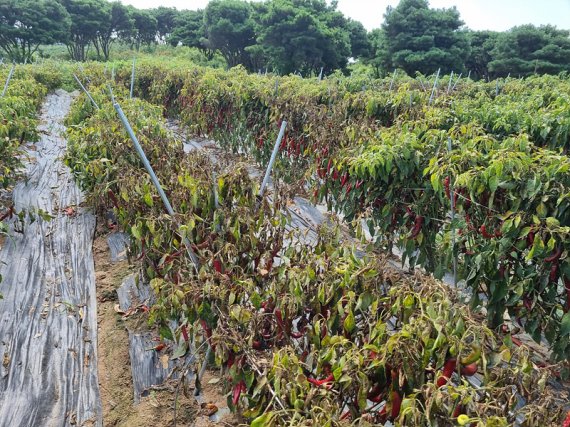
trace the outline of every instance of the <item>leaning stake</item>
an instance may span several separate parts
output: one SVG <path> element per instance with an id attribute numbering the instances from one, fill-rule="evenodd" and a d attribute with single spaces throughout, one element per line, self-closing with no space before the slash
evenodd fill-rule
<path id="1" fill-rule="evenodd" d="M 430 96 L 428 105 L 431 105 L 434 97 L 437 86 L 438 81 L 440 72 L 440 69 L 438 69 L 435 79 L 431 94 Z"/>
<path id="2" fill-rule="evenodd" d="M 456 81 L 451 90 L 454 91 L 456 87 L 462 76 L 462 73 L 460 73 Z"/>
<path id="3" fill-rule="evenodd" d="M 89 99 L 94 107 L 98 110 L 100 109 L 98 105 L 92 97 L 88 90 L 86 89 L 79 79 L 76 74 L 73 74 L 73 76 L 80 87 Z"/>
<path id="4" fill-rule="evenodd" d="M 271 173 L 272 168 L 276 158 L 287 124 L 287 122 L 283 121 L 275 144 L 264 178 L 261 187 L 259 191 L 259 197 L 263 196 L 266 187 Z"/>
<path id="5" fill-rule="evenodd" d="M 452 86 L 453 81 L 454 73 L 452 70 L 451 72 L 448 86 L 446 94 L 447 93 L 448 95 L 450 91 Z"/>
<path id="6" fill-rule="evenodd" d="M 390 83 L 389 91 L 391 92 L 393 88 L 393 86 L 395 79 L 397 71 L 397 69 L 394 69 L 393 75 Z"/>
<path id="7" fill-rule="evenodd" d="M 10 81 L 13 75 L 15 68 L 15 64 L 13 64 L 10 71 L 6 81 L 1 95 L 0 94 L 0 98 L 4 97 L 4 96 L 6 92 Z"/>
<path id="8" fill-rule="evenodd" d="M 153 183 L 157 190 L 169 215 L 174 219 L 175 213 L 167 197 L 162 188 L 158 179 L 143 150 L 126 117 L 120 106 L 116 101 L 113 105 L 117 112 L 129 136 L 133 142 L 136 150 L 143 163 L 145 168 L 149 174 Z M 197 272 L 199 271 L 199 261 L 197 256 L 192 249 L 190 243 L 187 238 L 183 237 L 183 241 L 186 247 L 188 254 L 192 261 Z"/>
<path id="9" fill-rule="evenodd" d="M 450 179 L 449 187 L 451 207 L 451 241 L 452 245 L 453 265 L 453 282 L 454 286 L 457 286 L 457 271 L 458 261 L 455 246 L 456 237 L 455 236 L 455 199 L 454 188 Z M 448 138 L 447 145 L 448 153 L 452 153 L 452 143 L 451 138 Z"/>

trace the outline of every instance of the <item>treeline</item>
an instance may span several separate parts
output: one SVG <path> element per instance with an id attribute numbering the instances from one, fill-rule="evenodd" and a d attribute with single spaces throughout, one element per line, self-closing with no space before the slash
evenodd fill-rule
<path id="1" fill-rule="evenodd" d="M 251 71 L 267 70 L 282 74 L 297 73 L 312 75 L 346 69 L 351 58 L 368 65 L 377 78 L 399 68 L 412 76 L 416 72 L 429 75 L 439 68 L 444 73 L 471 73 L 472 78 L 489 78 L 538 74 L 556 74 L 570 70 L 570 32 L 550 26 L 537 27 L 530 25 L 516 27 L 506 32 L 472 31 L 466 28 L 456 8 L 431 9 L 427 0 L 401 0 L 397 7 L 386 9 L 381 27 L 369 32 L 358 22 L 344 16 L 336 7 L 336 3 L 327 4 L 325 0 L 267 0 L 261 3 L 242 0 L 212 0 L 204 10 L 191 11 L 160 7 L 146 11 L 104 0 L 0 0 L 0 47 L 10 59 L 19 62 L 30 61 L 41 45 L 59 43 L 66 44 L 71 60 L 84 61 L 91 48 L 99 60 L 108 60 L 113 43 L 120 42 L 138 50 L 143 45 L 164 44 L 197 48 L 210 60 L 218 52 L 230 67 L 241 64 Z M 370 11 L 377 14 L 380 20 L 382 10 Z"/>

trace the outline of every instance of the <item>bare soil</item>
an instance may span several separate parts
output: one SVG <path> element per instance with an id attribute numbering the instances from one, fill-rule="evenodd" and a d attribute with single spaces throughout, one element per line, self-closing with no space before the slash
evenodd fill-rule
<path id="1" fill-rule="evenodd" d="M 199 404 L 193 396 L 193 390 L 189 390 L 187 397 L 180 387 L 175 425 L 174 420 L 174 404 L 178 382 L 173 380 L 151 391 L 149 396 L 142 398 L 139 404 L 135 405 L 129 353 L 127 323 L 131 329 L 144 326 L 146 322 L 145 314 L 138 314 L 125 319 L 114 310 L 117 300 L 116 290 L 121 284 L 123 279 L 136 269 L 126 261 L 112 263 L 107 241 L 108 231 L 105 226 L 105 221 L 99 221 L 93 246 L 98 306 L 98 368 L 103 414 L 104 426 L 162 427 L 183 426 L 203 427 L 208 426 L 235 426 L 239 425 L 235 415 L 222 410 L 218 412 L 217 423 L 211 422 L 209 416 L 220 408 L 227 408 L 226 398 L 221 389 L 221 382 L 215 373 L 206 372 L 203 379 L 202 404 Z"/>

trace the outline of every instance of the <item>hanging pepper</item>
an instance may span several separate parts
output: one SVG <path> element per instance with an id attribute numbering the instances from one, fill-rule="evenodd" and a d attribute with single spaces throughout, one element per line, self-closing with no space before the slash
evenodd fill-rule
<path id="1" fill-rule="evenodd" d="M 419 234 L 423 225 L 424 221 L 424 217 L 420 215 L 417 215 L 414 224 L 414 226 L 411 233 L 410 238 L 415 239 Z"/>

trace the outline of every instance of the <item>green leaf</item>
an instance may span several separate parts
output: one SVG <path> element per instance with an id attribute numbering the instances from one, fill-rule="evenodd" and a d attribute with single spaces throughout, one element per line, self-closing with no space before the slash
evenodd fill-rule
<path id="1" fill-rule="evenodd" d="M 138 224 L 131 227 L 131 233 L 137 240 L 141 240 L 142 239 L 142 235 L 141 226 L 140 228 Z"/>
<path id="2" fill-rule="evenodd" d="M 490 192 L 495 192 L 498 187 L 499 182 L 499 178 L 497 176 L 493 176 L 489 178 L 489 189 L 492 191 Z"/>
<path id="3" fill-rule="evenodd" d="M 544 203 L 541 202 L 539 206 L 537 207 L 536 211 L 540 219 L 541 218 L 545 218 L 548 213 L 548 211 Z"/>
<path id="4" fill-rule="evenodd" d="M 526 258 L 528 261 L 530 260 L 534 257 L 540 256 L 544 251 L 545 246 L 540 236 L 535 236 L 534 242 L 533 245 Z"/>
<path id="5" fill-rule="evenodd" d="M 271 420 L 273 416 L 273 412 L 266 412 L 252 421 L 250 425 L 252 427 L 263 427 L 267 425 Z"/>
<path id="6" fill-rule="evenodd" d="M 347 332 L 351 333 L 355 328 L 355 318 L 353 314 L 352 309 L 348 314 L 344 321 L 344 328 Z"/>
<path id="7" fill-rule="evenodd" d="M 563 337 L 570 334 L 570 312 L 567 312 L 563 317 L 561 322 L 560 329 L 560 336 Z"/>
<path id="8" fill-rule="evenodd" d="M 430 176 L 430 181 L 433 188 L 436 192 L 440 189 L 439 176 L 436 174 L 434 174 Z"/>
<path id="9" fill-rule="evenodd" d="M 152 207 L 153 205 L 153 200 L 151 195 L 149 191 L 145 192 L 144 197 L 143 196 L 144 201 L 147 206 Z"/>

